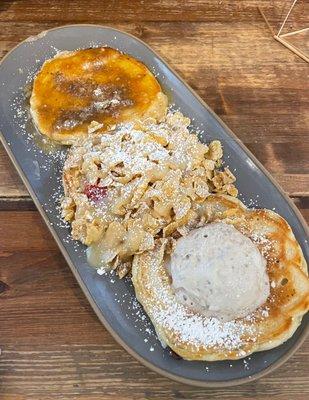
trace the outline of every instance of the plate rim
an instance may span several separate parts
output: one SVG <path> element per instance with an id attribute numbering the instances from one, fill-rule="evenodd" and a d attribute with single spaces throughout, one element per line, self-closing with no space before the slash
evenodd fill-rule
<path id="1" fill-rule="evenodd" d="M 309 324 L 306 324 L 303 331 L 295 344 L 283 355 L 276 361 L 258 373 L 241 378 L 223 381 L 206 381 L 184 378 L 169 372 L 153 364 L 145 359 L 124 342 L 117 333 L 105 319 L 96 303 L 96 302 L 87 286 L 82 280 L 74 264 L 71 260 L 62 242 L 53 227 L 49 222 L 48 218 L 39 200 L 33 190 L 26 176 L 19 165 L 11 148 L 0 130 L 0 140 L 9 157 L 22 180 L 43 219 L 71 270 L 80 287 L 100 321 L 115 340 L 132 356 L 151 370 L 163 376 L 180 383 L 202 388 L 218 388 L 235 386 L 255 381 L 267 375 L 281 366 L 301 347 L 309 333 Z M 126 35 L 139 42 L 153 53 L 180 81 L 199 101 L 224 129 L 227 133 L 242 149 L 265 175 L 276 188 L 294 212 L 308 237 L 309 235 L 309 229 L 304 218 L 296 206 L 269 172 L 254 155 L 225 123 L 173 68 L 150 46 L 145 42 L 132 34 L 122 30 L 105 25 L 83 23 L 85 24 L 71 24 L 63 25 L 39 32 L 38 34 L 27 37 L 6 53 L 0 61 L 0 67 L 6 58 L 7 58 L 19 47 L 27 43 L 42 39 L 51 31 L 73 28 L 84 27 L 106 29 Z"/>

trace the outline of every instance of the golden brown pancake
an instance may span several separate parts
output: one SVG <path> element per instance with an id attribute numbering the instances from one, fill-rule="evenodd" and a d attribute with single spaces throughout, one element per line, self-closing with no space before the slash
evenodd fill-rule
<path id="1" fill-rule="evenodd" d="M 167 98 L 162 92 L 160 85 L 153 75 L 143 63 L 112 48 L 102 47 L 61 53 L 52 59 L 45 62 L 34 81 L 32 95 L 30 100 L 31 112 L 34 122 L 41 133 L 63 144 L 72 144 L 78 138 L 93 130 L 109 130 L 113 126 L 120 122 L 151 117 L 159 121 L 165 116 L 167 107 Z"/>
<path id="2" fill-rule="evenodd" d="M 185 359 L 210 361 L 242 358 L 254 352 L 270 349 L 280 345 L 291 337 L 301 322 L 302 317 L 309 309 L 309 283 L 306 263 L 299 245 L 288 223 L 277 214 L 269 210 L 249 210 L 238 200 L 229 196 L 219 195 L 210 195 L 203 204 L 200 211 L 202 216 L 206 217 L 206 223 L 217 221 L 232 225 L 243 234 L 251 239 L 266 260 L 266 268 L 270 283 L 270 293 L 265 303 L 249 315 L 226 322 L 213 318 L 208 318 L 177 302 L 166 262 L 169 252 L 169 239 L 162 239 L 157 242 L 155 249 L 135 256 L 132 269 L 132 279 L 138 299 L 151 319 L 160 339 L 173 349 L 172 350 Z"/>

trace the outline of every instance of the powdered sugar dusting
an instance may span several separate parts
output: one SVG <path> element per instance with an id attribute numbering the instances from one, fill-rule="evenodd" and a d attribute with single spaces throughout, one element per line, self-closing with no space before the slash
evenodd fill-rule
<path id="1" fill-rule="evenodd" d="M 179 304 L 175 303 L 170 305 L 168 311 L 164 310 L 156 310 L 157 313 L 155 318 L 165 329 L 172 329 L 181 336 L 182 340 L 192 344 L 197 347 L 201 346 L 210 347 L 215 347 L 219 346 L 231 350 L 236 348 L 240 348 L 243 344 L 242 336 L 248 333 L 248 327 L 234 321 L 222 323 L 222 322 L 215 318 L 204 319 L 199 315 L 192 315 L 188 317 L 184 309 Z"/>
<path id="2" fill-rule="evenodd" d="M 257 341 L 259 334 L 257 326 L 254 322 L 256 321 L 257 315 L 253 313 L 242 319 L 227 321 L 222 321 L 216 318 L 203 316 L 202 314 L 192 312 L 189 308 L 177 302 L 173 291 L 170 286 L 163 277 L 167 272 L 162 271 L 166 268 L 160 263 L 156 257 L 153 259 L 147 258 L 148 267 L 151 272 L 151 278 L 143 282 L 146 290 L 152 293 L 151 298 L 143 298 L 143 303 L 155 326 L 164 332 L 173 332 L 173 337 L 177 338 L 178 343 L 185 343 L 190 345 L 198 350 L 202 347 L 209 349 L 220 349 L 228 358 L 229 352 L 236 352 L 238 357 L 246 357 L 246 345 Z M 267 313 L 265 309 L 264 314 L 259 313 L 258 319 L 262 319 L 267 317 Z"/>

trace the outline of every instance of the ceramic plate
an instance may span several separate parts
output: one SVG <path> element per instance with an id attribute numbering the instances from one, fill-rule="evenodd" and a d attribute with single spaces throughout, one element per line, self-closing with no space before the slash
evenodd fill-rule
<path id="1" fill-rule="evenodd" d="M 12 160 L 86 296 L 100 319 L 118 342 L 131 354 L 154 371 L 181 382 L 199 386 L 225 386 L 242 383 L 259 378 L 283 363 L 302 343 L 308 330 L 308 316 L 303 318 L 303 322 L 291 339 L 275 349 L 254 354 L 244 360 L 212 362 L 191 362 L 176 358 L 167 349 L 163 349 L 156 337 L 151 324 L 136 301 L 131 283 L 128 279 L 120 280 L 112 276 L 100 276 L 87 264 L 84 246 L 70 239 L 68 227 L 59 220 L 58 200 L 60 193 L 60 183 L 61 169 L 65 155 L 65 149 L 45 149 L 40 137 L 32 134 L 34 130 L 28 114 L 27 90 L 30 86 L 33 77 L 45 60 L 51 58 L 59 51 L 107 45 L 116 48 L 137 58 L 147 65 L 156 75 L 172 103 L 193 121 L 192 129 L 198 128 L 201 132 L 201 140 L 208 142 L 213 139 L 218 139 L 223 143 L 226 162 L 237 177 L 237 185 L 241 194 L 240 198 L 248 205 L 273 209 L 288 221 L 307 258 L 308 254 L 306 225 L 299 212 L 262 166 L 218 117 L 155 52 L 142 41 L 126 33 L 107 27 L 88 25 L 72 25 L 58 28 L 42 33 L 23 42 L 10 52 L 2 61 L 0 68 L 0 98 L 1 116 L 0 127 L 3 143 Z"/>

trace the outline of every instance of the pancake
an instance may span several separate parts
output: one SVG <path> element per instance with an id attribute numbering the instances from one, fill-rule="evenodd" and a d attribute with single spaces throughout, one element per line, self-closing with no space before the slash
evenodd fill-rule
<path id="1" fill-rule="evenodd" d="M 137 60 L 114 49 L 106 47 L 101 47 L 60 53 L 52 59 L 46 61 L 34 80 L 32 93 L 30 101 L 30 110 L 35 124 L 41 133 L 58 142 L 68 145 L 72 144 L 80 137 L 85 135 L 89 132 L 108 130 L 120 122 L 138 119 L 139 120 L 151 117 L 158 121 L 165 117 L 167 106 L 167 97 L 163 94 L 159 83 L 145 65 Z"/>
<path id="2" fill-rule="evenodd" d="M 212 361 L 228 359 L 240 359 L 254 352 L 270 349 L 280 345 L 291 337 L 301 322 L 303 316 L 309 309 L 309 282 L 307 274 L 307 266 L 300 247 L 288 223 L 277 214 L 269 210 L 248 209 L 237 199 L 223 195 L 210 195 L 201 205 L 200 216 L 206 218 L 206 225 L 218 222 L 231 225 L 255 244 L 266 261 L 266 269 L 269 280 L 269 294 L 265 302 L 250 314 L 228 321 L 206 316 L 201 313 L 178 301 L 172 282 L 169 270 L 169 258 L 174 250 L 170 238 L 164 238 L 157 241 L 154 249 L 134 257 L 132 269 L 132 278 L 137 298 L 149 316 L 161 341 L 166 343 L 175 353 L 188 360 L 203 360 Z M 196 229 L 199 225 L 198 221 L 189 229 Z"/>

